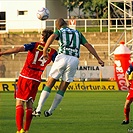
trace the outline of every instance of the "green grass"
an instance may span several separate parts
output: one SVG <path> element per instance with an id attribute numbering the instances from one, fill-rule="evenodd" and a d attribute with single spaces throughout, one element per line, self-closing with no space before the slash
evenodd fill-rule
<path id="1" fill-rule="evenodd" d="M 131 121 L 129 125 L 121 125 L 121 123 L 124 117 L 123 114 L 123 108 L 127 92 L 113 91 L 114 92 L 108 91 L 75 91 L 77 92 L 72 91 L 68 91 L 65 95 L 64 99 L 55 111 L 51 117 L 46 118 L 43 116 L 43 112 L 42 113 L 41 117 L 37 117 L 33 119 L 30 129 L 29 133 L 128 133 L 128 129 L 132 130 L 133 126 L 133 122 Z M 16 133 L 15 116 L 15 100 L 13 97 L 13 92 L 4 92 L 0 93 L 0 133 Z M 48 108 L 50 106 L 55 94 L 55 92 L 51 92 L 50 96 L 47 100 L 43 108 L 43 111 Z M 38 92 L 34 105 L 36 108 L 40 93 L 40 92 Z M 132 110 L 132 106 L 131 109 L 131 117 L 133 120 Z"/>

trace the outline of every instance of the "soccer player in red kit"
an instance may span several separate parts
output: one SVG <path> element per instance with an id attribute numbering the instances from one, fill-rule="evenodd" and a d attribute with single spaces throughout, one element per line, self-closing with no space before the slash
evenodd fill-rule
<path id="1" fill-rule="evenodd" d="M 46 66 L 52 61 L 54 61 L 57 54 L 57 51 L 54 49 L 50 47 L 49 46 L 48 52 L 48 56 L 49 56 L 48 60 L 45 60 L 43 56 L 43 49 L 47 40 L 49 37 L 53 32 L 54 31 L 50 30 L 44 29 L 46 30 L 43 30 L 41 35 L 40 42 L 33 42 L 29 44 L 25 44 L 19 47 L 16 47 L 12 49 L 7 50 L 3 52 L 0 52 L 0 56 L 2 55 L 16 53 L 26 51 L 28 51 L 27 57 L 24 65 L 23 68 L 20 73 L 18 80 L 15 94 L 16 102 L 16 119 L 17 133 L 28 133 L 29 128 L 31 123 L 32 118 L 33 102 L 34 101 L 38 90 L 38 86 L 40 85 L 41 80 L 41 76 Z M 25 122 L 23 124 L 24 116 L 24 103 L 26 103 L 26 107 L 25 114 L 26 114 L 25 118 Z"/>
<path id="2" fill-rule="evenodd" d="M 133 101 L 133 78 L 132 80 L 133 76 L 132 78 L 133 67 L 133 63 L 131 63 L 127 70 L 125 74 L 125 78 L 127 87 L 129 87 L 129 91 L 127 95 L 124 107 L 124 114 L 125 118 L 122 123 L 122 125 L 127 124 L 129 124 L 129 120 L 130 106 Z M 129 77 L 130 75 L 130 79 Z"/>

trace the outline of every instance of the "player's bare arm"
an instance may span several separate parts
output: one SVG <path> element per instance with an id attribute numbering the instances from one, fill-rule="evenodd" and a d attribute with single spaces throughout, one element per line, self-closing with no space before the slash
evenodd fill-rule
<path id="1" fill-rule="evenodd" d="M 89 50 L 91 54 L 95 56 L 95 57 L 98 61 L 99 64 L 103 67 L 104 66 L 104 62 L 101 60 L 96 51 L 91 44 L 87 43 L 83 45 L 88 49 L 88 52 Z"/>
<path id="2" fill-rule="evenodd" d="M 0 56 L 10 54 L 21 52 L 25 51 L 25 50 L 24 46 L 20 46 L 22 47 L 17 47 L 6 50 L 7 51 L 0 52 Z"/>
<path id="3" fill-rule="evenodd" d="M 129 76 L 126 72 L 125 74 L 125 78 L 127 87 L 130 87 L 130 83 L 128 79 L 129 79 Z"/>
<path id="4" fill-rule="evenodd" d="M 43 55 L 46 60 L 48 59 L 48 55 L 47 51 L 49 47 L 52 43 L 57 37 L 57 35 L 56 34 L 52 34 L 48 39 L 43 50 Z"/>

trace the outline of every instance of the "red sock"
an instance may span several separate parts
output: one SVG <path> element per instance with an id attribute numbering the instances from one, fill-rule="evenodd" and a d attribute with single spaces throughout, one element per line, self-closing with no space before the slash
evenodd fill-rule
<path id="1" fill-rule="evenodd" d="M 20 131 L 23 127 L 23 120 L 24 114 L 24 110 L 22 105 L 18 105 L 17 107 L 16 105 L 16 122 L 17 130 Z"/>
<path id="2" fill-rule="evenodd" d="M 124 113 L 126 121 L 127 120 L 129 120 L 129 116 L 130 108 L 126 108 L 128 109 L 124 108 Z"/>
<path id="3" fill-rule="evenodd" d="M 25 120 L 24 129 L 26 131 L 28 131 L 31 123 L 32 117 L 32 108 L 27 108 L 26 111 L 26 116 Z"/>

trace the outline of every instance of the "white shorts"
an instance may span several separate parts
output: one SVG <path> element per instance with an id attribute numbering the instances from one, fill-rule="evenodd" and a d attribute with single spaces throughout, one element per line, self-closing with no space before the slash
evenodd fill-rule
<path id="1" fill-rule="evenodd" d="M 76 72 L 79 62 L 79 59 L 76 57 L 63 54 L 58 54 L 60 55 L 57 55 L 53 64 L 50 71 L 49 76 L 53 78 L 59 80 L 57 79 L 62 78 L 63 81 L 69 82 L 73 82 L 74 76 Z"/>

